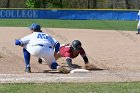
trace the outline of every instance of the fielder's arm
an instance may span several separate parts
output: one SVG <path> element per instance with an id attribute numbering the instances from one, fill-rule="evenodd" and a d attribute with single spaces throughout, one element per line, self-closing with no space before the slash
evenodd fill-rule
<path id="1" fill-rule="evenodd" d="M 23 47 L 23 44 L 20 39 L 15 39 L 15 45 L 19 45 L 19 46 Z"/>

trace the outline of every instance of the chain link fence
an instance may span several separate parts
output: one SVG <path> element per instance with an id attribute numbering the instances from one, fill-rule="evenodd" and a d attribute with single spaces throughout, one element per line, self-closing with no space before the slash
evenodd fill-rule
<path id="1" fill-rule="evenodd" d="M 26 8 L 25 2 L 26 3 L 27 1 L 31 1 L 29 2 L 34 1 L 39 2 L 37 7 L 33 7 L 36 8 L 73 8 L 88 9 L 140 9 L 140 0 L 0 0 L 0 8 Z"/>
<path id="2" fill-rule="evenodd" d="M 25 8 L 25 4 L 26 0 L 0 0 L 0 8 Z"/>

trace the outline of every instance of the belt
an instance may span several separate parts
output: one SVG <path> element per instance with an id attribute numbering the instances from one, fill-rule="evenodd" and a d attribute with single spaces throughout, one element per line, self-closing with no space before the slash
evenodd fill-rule
<path id="1" fill-rule="evenodd" d="M 41 44 L 36 44 L 39 46 L 43 47 L 45 45 Z"/>
<path id="2" fill-rule="evenodd" d="M 37 44 L 37 45 L 42 47 L 46 45 L 41 44 Z M 49 48 L 52 48 L 50 45 Z"/>

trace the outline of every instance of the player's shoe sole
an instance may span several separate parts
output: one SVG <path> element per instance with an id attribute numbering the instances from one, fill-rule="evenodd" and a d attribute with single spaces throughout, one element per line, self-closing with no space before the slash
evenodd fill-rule
<path id="1" fill-rule="evenodd" d="M 66 74 L 70 72 L 69 70 L 61 66 L 58 66 L 57 69 L 60 73 L 62 73 Z"/>

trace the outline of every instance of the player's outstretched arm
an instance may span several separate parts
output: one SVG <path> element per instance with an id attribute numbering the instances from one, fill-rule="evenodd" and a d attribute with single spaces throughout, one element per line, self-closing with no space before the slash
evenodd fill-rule
<path id="1" fill-rule="evenodd" d="M 89 62 L 87 56 L 84 56 L 83 59 L 85 64 L 88 64 Z"/>
<path id="2" fill-rule="evenodd" d="M 23 44 L 20 39 L 15 39 L 15 45 L 23 46 Z"/>

